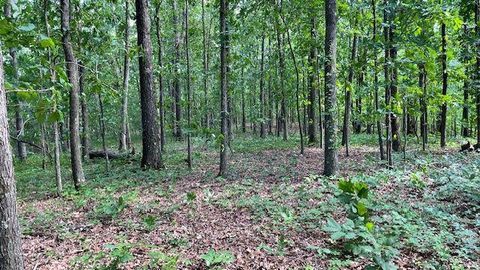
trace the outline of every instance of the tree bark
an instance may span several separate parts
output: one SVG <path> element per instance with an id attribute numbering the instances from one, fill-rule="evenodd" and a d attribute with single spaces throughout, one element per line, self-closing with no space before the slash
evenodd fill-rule
<path id="1" fill-rule="evenodd" d="M 148 10 L 147 0 L 135 0 L 136 8 L 137 32 L 137 43 L 141 52 L 138 58 L 139 62 L 140 84 L 140 95 L 142 126 L 142 155 L 141 168 L 159 169 L 163 167 L 162 156 L 160 144 L 160 137 L 157 119 L 157 110 L 155 102 L 155 96 L 153 88 L 153 65 L 152 46 L 150 36 L 150 22 Z"/>
<path id="2" fill-rule="evenodd" d="M 397 85 L 398 81 L 398 70 L 396 62 L 397 54 L 397 48 L 395 42 L 395 27 L 394 22 L 395 14 L 395 10 L 393 9 L 390 23 L 389 32 L 390 54 L 391 67 L 391 71 L 390 76 L 391 76 L 390 83 L 390 101 L 393 105 L 389 108 L 393 111 L 394 104 L 392 103 L 397 103 L 398 87 Z M 391 130 L 392 142 L 392 149 L 397 152 L 401 150 L 401 145 L 399 129 L 398 118 L 395 113 L 391 112 L 389 117 L 390 117 Z"/>
<path id="3" fill-rule="evenodd" d="M 310 52 L 308 60 L 309 61 L 308 78 L 308 96 L 309 102 L 307 107 L 308 117 L 308 143 L 313 145 L 317 142 L 316 133 L 316 113 L 315 109 L 317 88 L 317 81 L 316 77 L 318 72 L 317 61 L 318 56 L 316 40 L 316 20 L 314 15 L 311 18 L 310 39 L 311 37 Z"/>
<path id="4" fill-rule="evenodd" d="M 477 42 L 476 47 L 476 56 L 475 77 L 476 83 L 475 81 L 476 88 L 475 86 L 476 94 L 476 110 L 477 118 L 476 122 L 477 130 L 477 144 L 480 145 L 480 42 Z M 480 24 L 479 20 L 480 14 L 480 0 L 475 0 L 475 27 L 476 37 L 478 41 L 480 38 Z"/>
<path id="5" fill-rule="evenodd" d="M 220 151 L 220 157 L 219 176 L 224 176 L 226 172 L 227 166 L 227 151 L 226 151 L 228 139 L 226 137 L 228 136 L 227 115 L 228 106 L 227 101 L 228 97 L 227 80 L 228 65 L 227 52 L 228 37 L 227 28 L 227 22 L 226 18 L 228 15 L 228 0 L 220 0 L 220 11 L 219 9 L 220 17 L 220 84 L 220 104 L 221 126 Z"/>
<path id="6" fill-rule="evenodd" d="M 206 17 L 205 16 L 205 0 L 201 0 L 202 2 L 202 34 L 203 38 L 202 42 L 203 50 L 203 55 L 202 59 L 203 63 L 203 80 L 204 102 L 204 109 L 205 113 L 204 118 L 204 123 L 206 128 L 209 129 L 210 125 L 208 124 L 210 123 L 208 105 L 208 64 L 207 41 L 207 32 L 205 22 Z"/>
<path id="7" fill-rule="evenodd" d="M 68 77 L 72 87 L 70 93 L 70 128 L 70 147 L 72 174 L 72 178 L 76 189 L 79 189 L 80 187 L 85 181 L 82 164 L 79 128 L 80 130 L 79 114 L 80 100 L 79 96 L 80 90 L 79 73 L 77 60 L 76 60 L 70 38 L 70 0 L 61 0 L 61 19 L 62 39 Z"/>
<path id="8" fill-rule="evenodd" d="M 89 117 L 87 102 L 87 96 L 84 91 L 84 84 L 85 68 L 81 62 L 79 65 L 79 72 L 80 80 L 79 78 L 80 90 L 80 96 L 81 118 L 82 124 L 81 137 L 82 153 L 82 157 L 86 157 L 90 150 Z"/>
<path id="9" fill-rule="evenodd" d="M 16 202 L 16 186 L 14 176 L 13 159 L 9 141 L 8 124 L 7 114 L 6 93 L 4 86 L 3 56 L 0 48 L 0 152 L 2 153 L 0 156 L 0 269 L 11 270 L 24 270 L 21 246 L 21 232 L 19 226 Z"/>
<path id="10" fill-rule="evenodd" d="M 266 134 L 265 121 L 265 97 L 264 82 L 265 78 L 264 74 L 265 42 L 265 33 L 263 33 L 262 36 L 261 53 L 260 74 L 260 102 L 259 106 L 260 110 L 260 119 L 261 117 L 260 126 L 260 136 L 261 138 L 265 138 Z"/>
<path id="11" fill-rule="evenodd" d="M 160 138 L 161 150 L 162 152 L 165 151 L 166 138 L 165 131 L 165 120 L 164 97 L 164 91 L 163 68 L 163 48 L 162 35 L 160 17 L 160 2 L 157 7 L 156 14 L 156 30 L 158 50 L 158 64 L 160 69 L 158 78 L 159 82 L 159 105 L 158 103 L 159 111 Z"/>
<path id="12" fill-rule="evenodd" d="M 336 81 L 336 56 L 337 48 L 336 35 L 337 29 L 336 6 L 336 0 L 325 0 L 326 33 L 325 38 L 325 114 L 325 151 L 324 174 L 327 176 L 336 175 L 338 168 L 338 156 L 336 146 L 336 137 L 337 127 L 335 118 L 337 114 Z"/>
<path id="13" fill-rule="evenodd" d="M 187 90 L 187 124 L 188 128 L 187 137 L 187 163 L 189 168 L 192 169 L 192 157 L 191 134 L 191 112 L 192 94 L 190 85 L 191 81 L 190 66 L 189 40 L 189 4 L 188 0 L 185 0 L 185 48 L 186 54 L 187 76 L 186 82 Z"/>
<path id="14" fill-rule="evenodd" d="M 445 96 L 447 95 L 448 83 L 447 62 L 446 45 L 446 26 L 443 21 L 441 26 L 442 44 L 442 52 L 441 56 L 442 66 L 442 95 Z M 446 132 L 447 110 L 447 105 L 444 101 L 441 106 L 441 117 L 440 126 L 441 140 L 440 145 L 443 149 L 446 145 Z"/>
<path id="15" fill-rule="evenodd" d="M 125 0 L 125 22 L 124 45 L 124 57 L 123 80 L 123 91 L 122 95 L 121 118 L 121 127 L 119 145 L 119 151 L 126 151 L 128 148 L 127 140 L 128 130 L 128 101 L 129 79 L 129 75 L 130 59 L 129 54 L 130 50 L 129 41 L 130 36 L 129 17 L 129 0 Z"/>
<path id="16" fill-rule="evenodd" d="M 353 85 L 353 81 L 355 61 L 357 53 L 357 44 L 358 40 L 356 34 L 354 34 L 353 39 L 351 53 L 351 61 L 347 81 L 345 92 L 345 109 L 343 123 L 343 132 L 342 143 L 346 148 L 346 156 L 349 156 L 349 141 L 350 125 L 351 119 L 352 97 L 352 93 L 351 95 Z"/>
<path id="17" fill-rule="evenodd" d="M 180 34 L 178 30 L 177 4 L 177 0 L 173 0 L 173 16 L 174 42 L 174 51 L 173 66 L 174 70 L 173 87 L 174 116 L 174 136 L 177 140 L 181 140 L 183 135 L 181 125 L 182 112 L 181 107 L 181 96 L 180 79 L 179 81 L 180 75 L 179 67 L 180 57 Z"/>

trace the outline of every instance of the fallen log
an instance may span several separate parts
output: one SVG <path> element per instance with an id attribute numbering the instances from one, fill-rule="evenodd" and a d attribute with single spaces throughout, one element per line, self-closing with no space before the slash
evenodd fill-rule
<path id="1" fill-rule="evenodd" d="M 130 153 L 120 153 L 107 150 L 108 151 L 92 151 L 88 153 L 88 155 L 90 159 L 105 158 L 108 156 L 108 159 L 125 159 L 129 157 L 130 155 Z"/>

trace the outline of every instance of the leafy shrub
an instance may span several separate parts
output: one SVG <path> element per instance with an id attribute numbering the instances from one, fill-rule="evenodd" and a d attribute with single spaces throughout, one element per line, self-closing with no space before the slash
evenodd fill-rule
<path id="1" fill-rule="evenodd" d="M 216 251 L 212 249 L 211 249 L 206 253 L 204 254 L 200 257 L 204 260 L 207 267 L 212 268 L 220 265 L 229 264 L 233 262 L 234 262 L 235 258 L 233 254 L 231 252 L 227 251 Z"/>

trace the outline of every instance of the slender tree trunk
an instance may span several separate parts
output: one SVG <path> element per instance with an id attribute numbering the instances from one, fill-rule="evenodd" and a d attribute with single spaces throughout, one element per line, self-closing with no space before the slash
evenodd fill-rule
<path id="1" fill-rule="evenodd" d="M 266 134 L 265 123 L 265 99 L 264 82 L 265 78 L 264 73 L 264 69 L 265 47 L 265 35 L 263 32 L 262 37 L 261 54 L 260 75 L 260 102 L 259 106 L 260 110 L 260 136 L 261 138 L 265 138 Z"/>
<path id="2" fill-rule="evenodd" d="M 219 176 L 224 176 L 226 172 L 227 168 L 227 151 L 226 151 L 228 139 L 226 137 L 228 136 L 227 115 L 228 106 L 227 101 L 228 97 L 227 80 L 228 65 L 227 52 L 228 37 L 227 28 L 228 4 L 228 0 L 220 0 L 220 11 L 219 9 L 220 17 L 220 95 L 220 104 L 221 124 L 220 157 Z"/>
<path id="3" fill-rule="evenodd" d="M 390 56 L 391 66 L 391 70 L 390 77 L 391 75 L 390 86 L 390 90 L 389 99 L 392 104 L 397 103 L 397 99 L 398 85 L 397 87 L 398 79 L 398 70 L 396 62 L 397 54 L 397 48 L 395 42 L 395 27 L 394 23 L 395 13 L 395 7 L 392 13 L 389 30 Z M 401 145 L 399 129 L 398 118 L 395 113 L 391 112 L 390 115 L 390 119 L 392 142 L 392 149 L 397 152 L 401 150 Z M 393 110 L 393 106 L 391 106 L 391 110 Z"/>
<path id="4" fill-rule="evenodd" d="M 158 103 L 159 111 L 160 138 L 161 150 L 162 152 L 165 151 L 165 146 L 166 142 L 165 135 L 165 120 L 164 97 L 164 91 L 163 68 L 163 47 L 161 27 L 160 16 L 160 2 L 157 7 L 156 14 L 156 30 L 158 50 L 158 65 L 160 70 L 158 79 L 159 81 L 159 105 Z"/>
<path id="5" fill-rule="evenodd" d="M 207 32 L 205 22 L 205 0 L 201 0 L 202 2 L 202 29 L 203 39 L 202 43 L 203 47 L 203 59 L 202 57 L 203 63 L 203 80 L 204 102 L 204 114 L 205 112 L 204 121 L 205 126 L 208 130 L 210 121 L 209 117 L 208 100 L 208 63 L 207 42 Z"/>
<path id="6" fill-rule="evenodd" d="M 325 106 L 325 151 L 324 174 L 327 176 L 336 175 L 338 168 L 338 158 L 336 142 L 336 137 L 337 127 L 335 118 L 337 114 L 336 81 L 336 53 L 337 49 L 336 34 L 337 30 L 336 5 L 336 0 L 325 0 L 326 35 L 325 36 Z"/>
<path id="7" fill-rule="evenodd" d="M 384 64 L 385 82 L 385 107 L 387 108 L 386 121 L 386 139 L 387 137 L 386 146 L 386 154 L 388 162 L 388 166 L 391 168 L 393 166 L 392 151 L 392 138 L 391 109 L 391 83 L 390 66 L 391 56 L 390 43 L 389 24 L 390 22 L 388 16 L 388 11 L 385 7 L 384 12 L 384 17 L 383 21 L 384 27 L 385 56 Z M 388 0 L 384 0 L 384 5 L 386 8 L 388 4 Z"/>
<path id="8" fill-rule="evenodd" d="M 280 25 L 277 17 L 277 41 L 279 61 L 279 74 L 281 99 L 280 110 L 280 120 L 281 128 L 283 132 L 283 140 L 288 140 L 287 117 L 286 99 L 285 84 L 284 79 L 285 81 L 285 58 L 283 48 L 283 35 L 280 31 Z M 282 7 L 282 0 L 279 0 L 278 8 L 281 13 Z"/>
<path id="9" fill-rule="evenodd" d="M 475 76 L 476 84 L 475 82 L 476 88 L 475 86 L 476 94 L 476 111 L 477 117 L 476 121 L 477 137 L 477 144 L 480 145 L 480 42 L 477 42 L 476 47 L 476 57 Z M 478 41 L 480 38 L 480 24 L 479 20 L 480 14 L 480 0 L 475 0 L 475 27 L 476 37 Z"/>
<path id="10" fill-rule="evenodd" d="M 21 102 L 17 100 L 15 104 L 15 118 L 16 134 L 17 142 L 16 140 L 17 153 L 17 157 L 22 161 L 26 159 L 27 155 L 26 144 L 22 141 L 24 134 L 24 120 L 21 112 L 23 107 Z M 11 59 L 12 66 L 14 74 L 15 83 L 15 87 L 18 87 L 19 81 L 19 75 L 18 64 L 17 53 L 15 48 L 10 48 L 9 52 Z M 12 13 L 12 2 L 14 5 L 16 1 L 12 0 L 6 0 L 4 7 L 4 14 L 7 19 L 13 20 Z"/>
<path id="11" fill-rule="evenodd" d="M 105 162 L 106 170 L 108 173 L 109 169 L 109 157 L 106 144 L 106 128 L 105 124 L 104 107 L 102 98 L 100 93 L 97 94 L 100 112 L 100 127 L 102 144 L 102 148 L 105 154 Z"/>
<path id="12" fill-rule="evenodd" d="M 140 99 L 142 115 L 142 159 L 141 164 L 142 168 L 146 168 L 159 169 L 163 167 L 159 128 L 157 120 L 157 111 L 153 86 L 153 65 L 152 46 L 150 36 L 150 22 L 148 12 L 147 0 L 136 0 L 136 9 L 137 31 L 138 38 L 137 39 L 138 46 L 141 52 L 138 57 L 139 61 L 140 85 Z"/>
<path id="13" fill-rule="evenodd" d="M 185 0 L 185 46 L 186 56 L 187 74 L 187 78 L 186 82 L 188 99 L 187 97 L 187 125 L 189 130 L 187 133 L 187 163 L 189 168 L 192 169 L 192 157 L 191 134 L 191 108 L 192 96 L 190 84 L 191 76 L 190 71 L 189 36 L 189 9 L 188 4 L 189 6 L 188 0 Z"/>
<path id="14" fill-rule="evenodd" d="M 375 109 L 377 114 L 380 108 L 379 105 L 378 79 L 378 67 L 377 50 L 375 45 L 374 47 L 374 80 L 375 102 Z M 380 119 L 377 116 L 377 121 L 376 121 L 378 141 L 381 161 L 385 159 L 384 145 L 383 143 L 381 123 Z M 373 23 L 373 41 L 376 45 L 377 39 L 377 31 L 376 0 L 372 0 Z"/>
<path id="15" fill-rule="evenodd" d="M 313 145 L 317 142 L 316 133 L 316 115 L 315 110 L 317 87 L 317 81 L 316 77 L 318 72 L 317 61 L 318 56 L 316 40 L 316 20 L 314 15 L 311 18 L 310 39 L 311 37 L 310 52 L 308 60 L 309 61 L 308 78 L 308 89 L 309 91 L 308 96 L 309 102 L 307 107 L 308 115 L 308 143 Z"/>
<path id="16" fill-rule="evenodd" d="M 295 55 L 291 41 L 289 29 L 283 17 L 282 10 L 280 10 L 281 17 L 287 33 L 287 39 L 292 59 L 294 66 L 296 78 L 296 108 L 297 120 L 299 128 L 300 136 L 300 144 L 301 148 L 300 152 L 303 156 L 304 152 L 304 139 L 301 121 L 300 106 L 300 97 L 299 83 L 300 85 L 299 71 Z"/>
<path id="17" fill-rule="evenodd" d="M 0 152 L 2 153 L 0 156 L 0 269 L 11 270 L 24 270 L 21 246 L 21 232 L 19 226 L 16 202 L 16 186 L 14 177 L 13 158 L 10 147 L 9 138 L 7 113 L 6 92 L 4 86 L 4 80 L 3 57 L 0 46 Z"/>
<path id="18" fill-rule="evenodd" d="M 441 26 L 442 42 L 442 53 L 441 57 L 442 65 L 442 95 L 445 96 L 447 95 L 448 81 L 447 65 L 446 42 L 446 26 L 443 21 Z M 441 140 L 440 144 L 443 149 L 446 145 L 446 132 L 447 110 L 447 104 L 444 102 L 441 106 L 441 120 L 440 124 Z"/>
<path id="19" fill-rule="evenodd" d="M 127 133 L 128 125 L 128 99 L 129 77 L 130 58 L 129 55 L 130 50 L 129 41 L 130 36 L 129 17 L 129 0 L 125 0 L 125 23 L 124 44 L 124 48 L 125 52 L 124 57 L 123 80 L 122 107 L 121 105 L 121 126 L 119 146 L 119 151 L 126 151 L 128 147 L 127 143 L 127 139 L 128 131 Z"/>
<path id="20" fill-rule="evenodd" d="M 345 92 L 345 109 L 343 125 L 343 132 L 342 143 L 346 148 L 346 156 L 349 156 L 349 139 L 350 127 L 351 117 L 352 97 L 352 93 L 351 95 L 353 85 L 353 81 L 355 61 L 357 53 L 357 44 L 358 40 L 356 34 L 354 34 L 353 39 L 351 53 L 351 61 L 347 81 Z"/>
<path id="21" fill-rule="evenodd" d="M 61 0 L 61 22 L 63 49 L 64 49 L 66 65 L 69 80 L 72 86 L 70 93 L 70 141 L 70 147 L 72 174 L 72 178 L 76 189 L 79 189 L 80 187 L 85 181 L 82 164 L 79 129 L 80 127 L 79 117 L 80 97 L 79 99 L 80 88 L 78 64 L 74 54 L 73 48 L 70 39 L 70 0 Z"/>
<path id="22" fill-rule="evenodd" d="M 182 133 L 181 122 L 182 115 L 181 100 L 180 76 L 179 66 L 180 58 L 180 34 L 178 30 L 177 7 L 177 0 L 173 0 L 173 24 L 175 40 L 174 45 L 174 77 L 173 81 L 174 87 L 173 91 L 174 95 L 175 112 L 174 121 L 174 136 L 177 140 L 181 140 L 183 135 Z"/>
<path id="23" fill-rule="evenodd" d="M 87 157 L 90 150 L 89 117 L 87 102 L 87 96 L 84 91 L 84 84 L 85 68 L 81 62 L 79 65 L 79 73 L 80 79 L 79 77 L 80 91 L 80 101 L 81 115 L 82 127 L 81 134 L 82 156 L 83 158 Z"/>

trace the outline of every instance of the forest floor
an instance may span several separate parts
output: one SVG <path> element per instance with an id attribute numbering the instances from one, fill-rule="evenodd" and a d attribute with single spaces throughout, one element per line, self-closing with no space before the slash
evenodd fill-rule
<path id="1" fill-rule="evenodd" d="M 212 144 L 209 149 L 200 141 L 195 141 L 194 168 L 190 171 L 186 168 L 183 145 L 176 143 L 165 153 L 166 169 L 159 171 L 144 171 L 139 168 L 139 155 L 127 160 L 114 160 L 108 173 L 102 160 L 85 161 L 87 184 L 79 193 L 71 188 L 67 156 L 62 160 L 65 165 L 63 171 L 66 188 L 63 198 L 54 197 L 55 183 L 52 165 L 43 171 L 38 155 L 16 166 L 24 253 L 28 269 L 335 269 L 364 269 L 369 265 L 391 269 L 394 265 L 401 269 L 480 269 L 480 153 L 460 153 L 455 149 L 422 151 L 408 151 L 405 160 L 402 154 L 395 154 L 395 169 L 388 170 L 378 159 L 376 146 L 353 146 L 349 158 L 340 150 L 340 166 L 341 178 L 329 179 L 321 176 L 323 165 L 323 150 L 315 147 L 307 148 L 304 155 L 299 155 L 295 140 L 284 142 L 273 137 L 265 140 L 243 137 L 236 140 L 228 165 L 229 175 L 224 178 L 216 178 L 218 153 Z M 369 196 L 355 195 L 344 201 L 345 189 L 340 189 L 337 183 L 343 179 L 366 186 Z M 352 217 L 352 211 L 361 214 L 366 218 Z M 366 219 L 374 226 L 367 226 Z"/>

